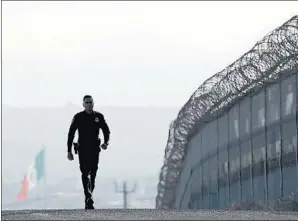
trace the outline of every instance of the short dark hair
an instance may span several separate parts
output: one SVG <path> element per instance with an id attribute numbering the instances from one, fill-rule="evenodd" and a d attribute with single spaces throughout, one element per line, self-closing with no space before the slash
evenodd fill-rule
<path id="1" fill-rule="evenodd" d="M 83 102 L 85 99 L 92 98 L 92 96 L 90 95 L 86 95 L 83 97 Z"/>

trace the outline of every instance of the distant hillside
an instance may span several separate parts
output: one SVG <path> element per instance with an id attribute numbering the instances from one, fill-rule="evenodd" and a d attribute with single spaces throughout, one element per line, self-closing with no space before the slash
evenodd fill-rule
<path id="1" fill-rule="evenodd" d="M 77 158 L 75 162 L 69 162 L 66 158 L 66 142 L 68 129 L 73 115 L 77 112 L 83 109 L 79 106 L 69 104 L 63 107 L 53 108 L 16 108 L 3 105 L 2 108 L 2 176 L 4 182 L 19 182 L 31 161 L 43 144 L 47 146 L 47 181 L 52 184 L 59 182 L 63 178 L 76 176 L 80 177 Z M 152 175 L 158 177 L 159 170 L 163 163 L 164 149 L 167 141 L 168 135 L 169 124 L 177 115 L 179 108 L 132 107 L 103 107 L 95 109 L 104 114 L 111 129 L 111 140 L 109 149 L 101 153 L 98 177 L 114 178 L 115 177 L 122 178 Z"/>

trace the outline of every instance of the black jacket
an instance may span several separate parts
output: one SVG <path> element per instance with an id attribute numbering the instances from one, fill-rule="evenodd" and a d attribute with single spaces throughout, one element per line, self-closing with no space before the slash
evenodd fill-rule
<path id="1" fill-rule="evenodd" d="M 74 115 L 74 116 L 71 123 L 68 134 L 67 147 L 68 152 L 70 152 L 72 147 L 72 143 L 75 135 L 76 130 L 78 129 L 78 143 L 83 146 L 86 145 L 92 145 L 96 144 L 99 138 L 99 130 L 102 129 L 104 137 L 104 142 L 108 144 L 110 136 L 110 131 L 108 126 L 105 120 L 104 115 L 96 111 L 94 111 L 90 114 L 89 115 L 86 111 L 82 111 Z"/>

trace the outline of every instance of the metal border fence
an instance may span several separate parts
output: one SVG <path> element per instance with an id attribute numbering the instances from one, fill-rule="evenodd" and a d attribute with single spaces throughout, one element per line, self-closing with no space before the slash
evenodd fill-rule
<path id="1" fill-rule="evenodd" d="M 181 171 L 183 168 L 184 159 L 187 153 L 188 142 L 193 135 L 199 130 L 201 125 L 219 116 L 239 100 L 252 91 L 258 91 L 268 84 L 276 81 L 279 77 L 280 73 L 288 71 L 298 70 L 298 15 L 296 15 L 276 29 L 269 33 L 250 50 L 233 63 L 220 72 L 208 79 L 195 91 L 187 102 L 179 112 L 177 118 L 172 122 L 170 126 L 167 144 L 165 150 L 164 163 L 161 169 L 158 186 L 157 187 L 156 208 L 164 208 L 162 209 L 172 208 L 175 198 L 175 191 L 180 178 Z"/>

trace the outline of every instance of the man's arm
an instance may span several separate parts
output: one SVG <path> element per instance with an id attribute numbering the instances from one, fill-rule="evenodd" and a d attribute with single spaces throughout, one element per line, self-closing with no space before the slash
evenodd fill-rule
<path id="1" fill-rule="evenodd" d="M 72 120 L 69 130 L 68 134 L 67 147 L 67 152 L 71 152 L 72 144 L 75 134 L 75 132 L 77 129 L 77 116 L 75 115 Z"/>
<path id="2" fill-rule="evenodd" d="M 102 116 L 102 121 L 101 128 L 103 132 L 104 139 L 104 143 L 107 144 L 109 143 L 110 135 L 110 130 L 108 125 L 103 115 Z"/>

